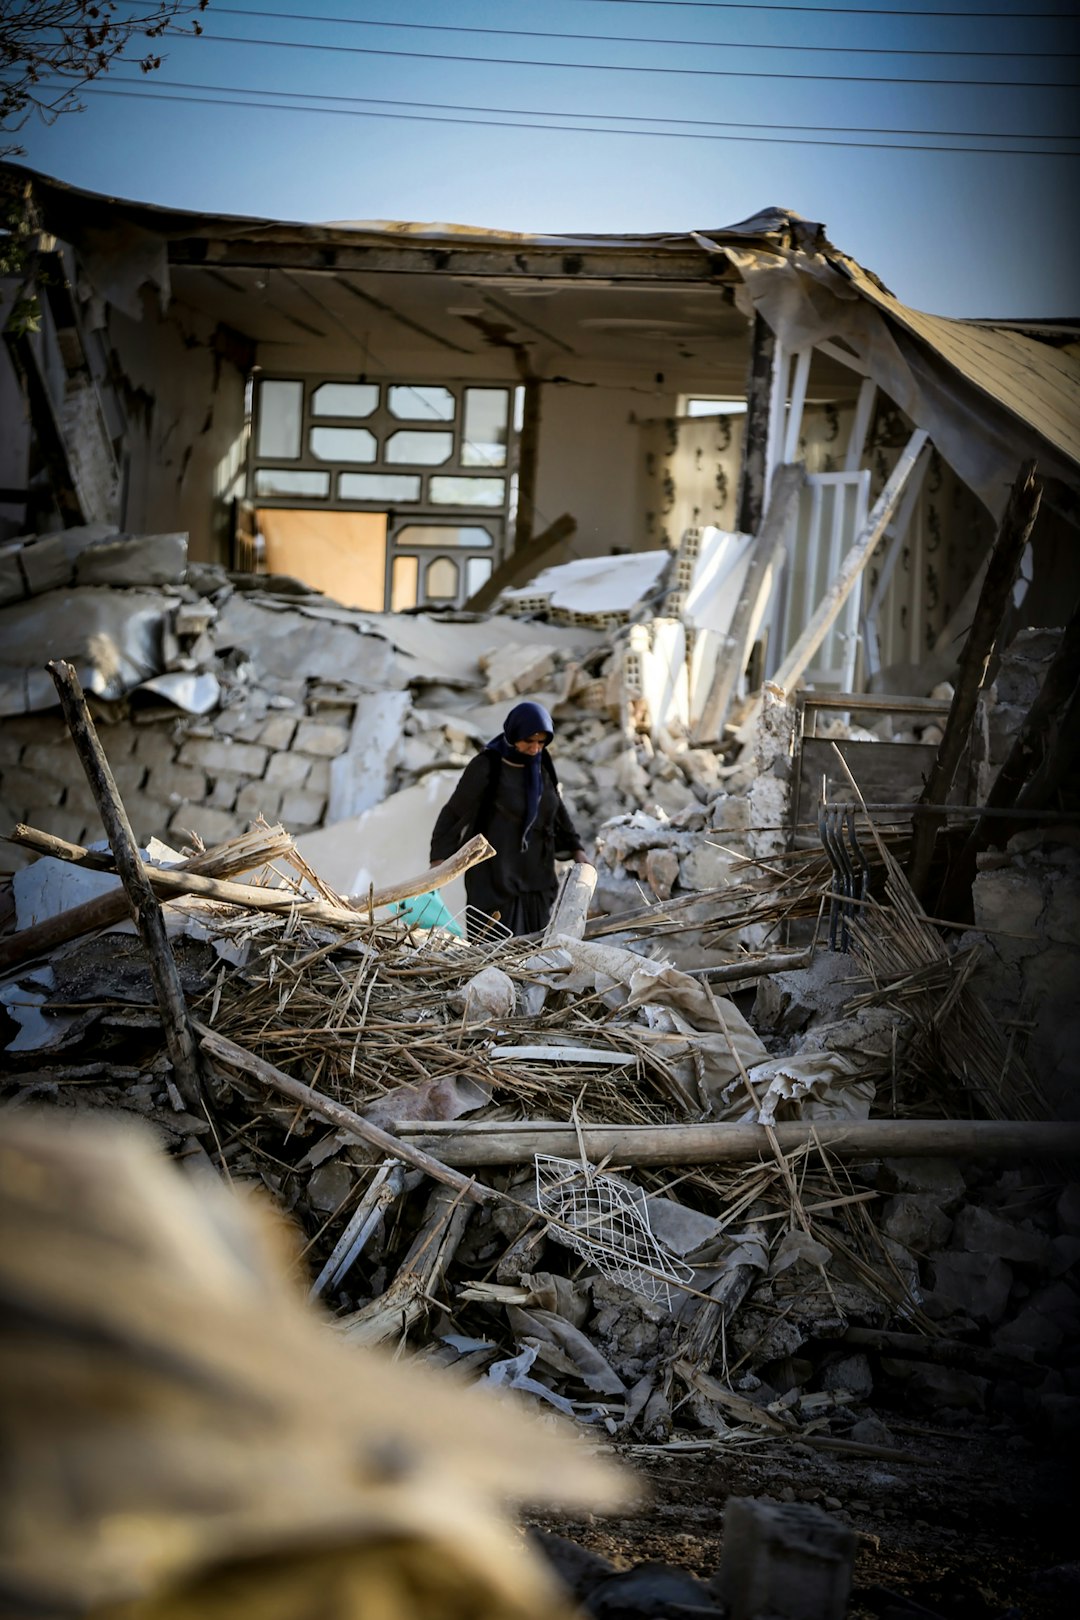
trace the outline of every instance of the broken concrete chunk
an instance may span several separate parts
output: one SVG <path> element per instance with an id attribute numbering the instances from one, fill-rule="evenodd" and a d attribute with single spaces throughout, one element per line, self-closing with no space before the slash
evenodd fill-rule
<path id="1" fill-rule="evenodd" d="M 931 1195 L 937 1199 L 941 1207 L 947 1210 L 955 1209 L 967 1193 L 963 1176 L 957 1166 L 947 1161 L 936 1159 L 905 1158 L 881 1161 L 877 1185 L 889 1191 Z"/>
<path id="2" fill-rule="evenodd" d="M 138 536 L 119 535 L 94 541 L 76 557 L 74 564 L 74 584 L 79 585 L 179 585 L 184 581 L 187 565 L 188 534 L 184 533 Z"/>
<path id="3" fill-rule="evenodd" d="M 661 900 L 669 898 L 680 873 L 680 862 L 672 850 L 654 848 L 647 852 L 645 858 L 645 878 L 656 897 Z"/>
<path id="4" fill-rule="evenodd" d="M 857 1542 L 855 1532 L 812 1504 L 778 1504 L 747 1498 L 731 1497 L 725 1508 L 722 1560 L 713 1585 L 731 1620 L 831 1620 L 844 1620 L 850 1591 Z"/>
<path id="5" fill-rule="evenodd" d="M 475 974 L 462 988 L 451 997 L 451 1005 L 462 1010 L 463 1026 L 500 1024 L 514 1015 L 516 1001 L 515 984 L 504 971 L 492 965 L 488 965 Z"/>
<path id="6" fill-rule="evenodd" d="M 881 1229 L 906 1248 L 920 1254 L 943 1248 L 948 1241 L 953 1223 L 933 1195 L 919 1194 L 900 1194 L 888 1200 L 881 1214 Z"/>
<path id="7" fill-rule="evenodd" d="M 316 1208 L 328 1213 L 337 1210 L 348 1197 L 352 1189 L 356 1173 L 351 1165 L 336 1159 L 319 1167 L 310 1177 L 307 1184 L 307 1197 Z"/>
<path id="8" fill-rule="evenodd" d="M 1050 1259 L 1050 1242 L 1046 1235 L 1014 1224 L 977 1205 L 968 1204 L 961 1209 L 956 1217 L 952 1234 L 952 1246 L 957 1249 L 994 1255 L 1012 1263 L 1045 1269 Z"/>
<path id="9" fill-rule="evenodd" d="M 994 1255 L 978 1253 L 959 1253 L 951 1252 L 938 1252 L 931 1257 L 933 1295 L 938 1302 L 984 1325 L 997 1325 L 1005 1315 L 1013 1279 L 1010 1267 Z"/>
<path id="10" fill-rule="evenodd" d="M 857 1353 L 827 1365 L 822 1381 L 824 1390 L 834 1392 L 847 1392 L 861 1400 L 867 1399 L 873 1392 L 874 1382 L 868 1358 L 863 1353 Z"/>

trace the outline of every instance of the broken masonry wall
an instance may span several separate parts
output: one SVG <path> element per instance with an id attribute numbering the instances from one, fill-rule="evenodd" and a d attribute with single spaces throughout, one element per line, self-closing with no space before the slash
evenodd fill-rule
<path id="1" fill-rule="evenodd" d="M 637 483 L 641 431 L 639 418 L 674 413 L 676 400 L 672 391 L 589 386 L 567 383 L 544 383 L 541 387 L 539 440 L 534 533 L 540 532 L 563 513 L 571 513 L 578 527 L 569 541 L 544 557 L 545 567 L 567 561 L 576 556 L 600 556 L 616 551 L 649 549 L 640 516 Z"/>
<path id="2" fill-rule="evenodd" d="M 109 309 L 107 337 L 113 381 L 126 412 L 126 496 L 122 527 L 136 533 L 188 531 L 190 560 L 228 563 L 233 499 L 244 494 L 246 450 L 245 402 L 246 358 L 241 340 L 229 344 L 228 335 L 213 320 L 173 299 L 165 317 L 148 289 L 142 297 L 142 319 L 136 322 L 113 307 Z"/>
<path id="3" fill-rule="evenodd" d="M 963 936 L 960 947 L 977 942 L 981 951 L 972 984 L 995 1011 L 1004 1029 L 1014 1031 L 1026 1059 L 1061 1118 L 1080 1118 L 1080 839 L 1075 828 L 1023 831 L 1012 838 L 1005 851 L 989 850 L 980 855 L 973 889 L 974 921 L 977 934 Z"/>

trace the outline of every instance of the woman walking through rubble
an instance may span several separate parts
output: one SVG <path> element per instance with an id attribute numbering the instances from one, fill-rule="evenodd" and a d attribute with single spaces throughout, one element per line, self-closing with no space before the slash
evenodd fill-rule
<path id="1" fill-rule="evenodd" d="M 496 850 L 495 856 L 470 869 L 464 876 L 468 903 L 517 935 L 537 933 L 546 926 L 557 893 L 556 858 L 586 863 L 588 859 L 560 796 L 556 772 L 547 749 L 555 733 L 550 715 L 540 704 L 528 700 L 511 709 L 502 731 L 469 764 L 436 821 L 431 842 L 432 864 L 449 858 L 474 834 L 483 833 Z"/>

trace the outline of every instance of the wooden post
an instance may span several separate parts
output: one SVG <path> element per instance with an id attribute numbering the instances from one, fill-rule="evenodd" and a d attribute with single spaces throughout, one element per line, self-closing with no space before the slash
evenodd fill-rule
<path id="1" fill-rule="evenodd" d="M 830 1155 L 846 1161 L 877 1157 L 1038 1158 L 1075 1158 L 1080 1156 L 1080 1123 L 1032 1121 L 877 1119 L 844 1123 L 819 1121 L 778 1123 L 768 1129 L 759 1125 L 716 1123 L 657 1126 L 581 1126 L 579 1131 L 566 1124 L 529 1122 L 517 1127 L 507 1123 L 445 1124 L 399 1122 L 395 1142 L 412 1143 L 437 1154 L 444 1165 L 481 1166 L 530 1163 L 536 1153 L 577 1158 L 583 1149 L 594 1165 L 608 1158 L 619 1165 L 671 1167 L 690 1164 L 733 1163 L 775 1158 L 773 1138 L 785 1154 L 820 1143 Z M 406 1156 L 400 1146 L 385 1149 Z"/>
<path id="2" fill-rule="evenodd" d="M 775 335 L 760 314 L 755 314 L 752 326 L 751 353 L 746 387 L 747 407 L 742 463 L 737 503 L 737 528 L 741 533 L 756 534 L 761 526 L 767 498 L 766 466 L 773 373 L 777 344 Z"/>
<path id="3" fill-rule="evenodd" d="M 541 412 L 541 383 L 534 378 L 524 382 L 524 395 L 522 425 L 517 447 L 518 499 L 513 548 L 515 552 L 526 545 L 533 538 L 536 515 L 536 492 Z"/>
<path id="4" fill-rule="evenodd" d="M 144 870 L 136 841 L 74 668 L 65 661 L 53 661 L 47 666 L 59 694 L 62 709 L 98 808 L 139 935 L 146 951 L 177 1088 L 188 1108 L 199 1115 L 206 1112 L 196 1044 L 178 972 L 167 935 L 162 910 Z"/>
<path id="5" fill-rule="evenodd" d="M 710 687 L 694 730 L 695 744 L 709 743 L 720 739 L 739 677 L 749 657 L 751 639 L 762 604 L 762 595 L 772 581 L 773 571 L 778 564 L 805 475 L 802 465 L 786 465 L 778 468 L 764 521 L 752 547 L 745 577 L 729 628 L 718 656 Z"/>
<path id="6" fill-rule="evenodd" d="M 929 435 L 920 429 L 914 432 L 876 503 L 868 516 L 866 524 L 845 556 L 835 579 L 800 636 L 772 678 L 773 684 L 782 691 L 790 693 L 806 669 L 832 626 L 881 539 Z"/>
<path id="7" fill-rule="evenodd" d="M 585 925 L 597 880 L 597 869 L 590 864 L 575 862 L 567 871 L 562 882 L 549 920 L 542 937 L 542 943 L 547 946 L 559 935 L 580 939 L 584 936 Z"/>
<path id="8" fill-rule="evenodd" d="M 977 699 L 993 656 L 1019 568 L 1040 506 L 1041 488 L 1035 478 L 1035 461 L 1024 463 L 1013 486 L 989 562 L 971 628 L 963 648 L 955 691 L 939 749 L 919 802 L 930 805 L 944 804 L 952 787 L 956 770 L 970 734 Z M 943 815 L 915 817 L 908 877 L 917 898 L 924 898 L 937 834 L 946 819 Z"/>

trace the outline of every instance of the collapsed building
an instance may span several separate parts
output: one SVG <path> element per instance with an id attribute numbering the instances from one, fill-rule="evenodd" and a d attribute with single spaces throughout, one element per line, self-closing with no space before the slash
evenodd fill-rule
<path id="1" fill-rule="evenodd" d="M 953 321 L 909 310 L 811 223 L 776 209 L 724 230 L 652 237 L 533 237 L 449 227 L 299 224 L 184 214 L 92 196 L 6 166 L 21 263 L 7 290 L 0 565 L 0 793 L 7 888 L 0 945 L 9 1098 L 137 1113 L 181 1160 L 265 1185 L 305 1231 L 313 1286 L 354 1344 L 408 1334 L 418 1354 L 528 1395 L 617 1437 L 661 1443 L 683 1425 L 736 1449 L 759 1441 L 896 1453 L 889 1415 L 910 1407 L 943 1423 L 1070 1423 L 1078 1390 L 1077 1196 L 1046 1157 L 1071 1153 L 1077 1065 L 1076 633 L 1080 367 L 1073 323 Z M 562 791 L 591 833 L 596 880 L 583 897 L 569 882 L 543 939 L 473 940 L 395 911 L 436 885 L 460 913 L 460 872 L 427 871 L 429 827 L 462 767 L 523 694 L 553 710 Z M 102 803 L 57 703 L 56 663 L 75 670 L 164 916 L 192 1044 L 163 1042 L 158 981 L 148 969 L 101 835 Z"/>

